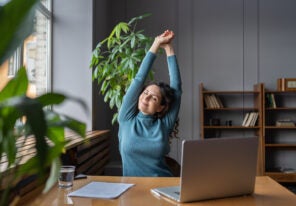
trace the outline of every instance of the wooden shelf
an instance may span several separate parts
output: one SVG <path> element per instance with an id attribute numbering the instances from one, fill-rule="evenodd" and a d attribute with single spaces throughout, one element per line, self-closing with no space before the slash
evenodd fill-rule
<path id="1" fill-rule="evenodd" d="M 251 127 L 243 126 L 204 126 L 204 129 L 258 129 L 261 127 L 257 126 L 249 126 Z"/>
<path id="2" fill-rule="evenodd" d="M 273 111 L 274 109 L 274 111 L 281 110 L 285 110 L 289 111 L 292 110 L 296 110 L 296 107 L 280 107 L 272 108 L 268 107 L 266 108 L 265 109 L 265 110 L 269 110 Z"/>
<path id="3" fill-rule="evenodd" d="M 270 90 L 265 90 L 265 92 L 264 90 L 265 94 L 273 94 L 271 93 L 276 94 L 283 95 L 281 94 L 285 95 L 290 94 L 294 95 L 295 93 L 295 91 L 284 91 Z"/>
<path id="4" fill-rule="evenodd" d="M 210 91 L 204 90 L 203 93 L 206 94 L 218 94 L 233 95 L 231 94 L 236 95 L 242 95 L 246 94 L 247 95 L 259 94 L 259 91 L 222 91 L 216 90 L 218 91 L 212 91 L 214 90 Z"/>
<path id="5" fill-rule="evenodd" d="M 277 130 L 284 129 L 296 129 L 296 126 L 265 126 L 265 129 L 279 129 Z"/>
<path id="6" fill-rule="evenodd" d="M 225 107 L 226 108 L 205 108 L 206 111 L 256 111 L 259 109 L 255 107 L 238 107 L 234 108 L 236 107 L 229 108 Z"/>
<path id="7" fill-rule="evenodd" d="M 296 183 L 296 173 L 292 173 L 278 172 L 265 172 L 265 175 L 269 176 L 275 180 L 279 182 L 285 183 L 289 183 L 293 182 Z"/>
<path id="8" fill-rule="evenodd" d="M 271 125 L 275 122 L 282 119 L 289 119 L 294 117 L 296 113 L 296 107 L 294 102 L 296 101 L 296 92 L 290 91 L 264 91 L 263 105 L 265 106 L 263 113 L 263 120 L 264 138 L 262 142 L 263 144 L 263 152 L 262 150 L 264 156 L 263 163 L 265 171 L 264 174 L 269 176 L 279 182 L 296 182 L 296 172 L 274 171 L 270 171 L 268 168 L 286 167 L 291 168 L 296 171 L 296 164 L 293 164 L 294 161 L 288 161 L 287 156 L 288 154 L 292 155 L 296 149 L 296 145 L 294 136 L 296 135 L 296 126 L 279 126 Z M 270 143 L 268 142 L 271 138 L 275 141 L 280 142 L 283 137 L 285 139 L 285 143 Z M 271 103 L 275 105 L 275 107 L 268 107 L 265 101 L 270 104 Z M 281 161 L 286 162 L 282 165 L 278 165 L 282 162 Z M 269 99 L 271 94 L 273 96 L 272 100 Z M 291 119 L 291 121 L 295 121 L 295 119 Z"/>
<path id="9" fill-rule="evenodd" d="M 267 168 L 287 167 L 292 169 L 292 171 L 296 170 L 296 164 L 293 160 L 296 149 L 296 126 L 275 126 L 276 121 L 290 119 L 296 122 L 296 92 L 290 91 L 279 91 L 265 90 L 263 82 L 254 86 L 254 91 L 226 91 L 206 90 L 201 82 L 200 87 L 200 130 L 201 138 L 211 138 L 212 136 L 225 137 L 242 135 L 243 136 L 248 136 L 252 134 L 259 137 L 258 169 L 257 172 L 258 175 L 268 175 L 279 182 L 296 182 L 296 174 L 288 173 L 284 171 L 270 172 Z M 241 126 L 245 115 L 252 112 L 258 113 L 258 118 L 255 126 Z M 218 108 L 214 108 L 213 103 L 209 105 L 209 95 L 219 99 L 222 105 Z M 228 120 L 233 120 L 231 126 L 222 125 Z M 292 160 L 287 160 L 287 155 L 291 155 Z M 217 125 L 209 125 L 214 122 Z M 282 160 L 284 163 L 280 165 Z M 281 160 L 282 157 L 286 159 Z"/>
<path id="10" fill-rule="evenodd" d="M 290 144 L 276 143 L 271 143 L 273 144 L 267 143 L 269 144 L 265 144 L 265 147 L 281 148 L 296 148 L 296 144 Z"/>
<path id="11" fill-rule="evenodd" d="M 200 87 L 200 108 L 201 120 L 200 118 L 201 126 L 201 139 L 209 136 L 212 134 L 207 134 L 208 130 L 212 129 L 217 130 L 241 130 L 245 131 L 248 130 L 252 131 L 256 130 L 256 136 L 261 136 L 262 120 L 262 84 L 254 85 L 254 90 L 243 91 L 235 90 L 231 91 L 219 90 L 206 90 L 201 82 Z M 254 126 L 252 123 L 251 126 L 242 126 L 243 121 L 247 113 L 252 113 L 250 112 L 255 112 L 259 114 Z M 223 104 L 218 108 L 215 107 L 215 104 L 209 104 L 209 96 L 214 96 L 219 99 L 217 101 Z M 212 119 L 218 119 L 221 125 L 211 125 Z M 226 122 L 231 119 L 232 125 L 226 125 Z"/>

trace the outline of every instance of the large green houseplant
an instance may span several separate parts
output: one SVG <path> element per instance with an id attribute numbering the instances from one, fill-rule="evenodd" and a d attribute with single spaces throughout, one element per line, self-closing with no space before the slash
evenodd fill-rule
<path id="1" fill-rule="evenodd" d="M 150 47 L 153 39 L 144 35 L 144 30 L 137 30 L 137 25 L 139 21 L 146 17 L 150 16 L 150 14 L 146 14 L 132 18 L 127 22 L 121 22 L 116 25 L 108 37 L 98 43 L 92 54 L 90 66 L 93 70 L 92 77 L 93 75 L 93 80 L 97 80 L 97 82 L 100 87 L 101 94 L 104 95 L 104 101 L 109 102 L 109 106 L 112 110 L 116 106 L 117 111 L 114 115 L 112 121 L 113 125 L 117 121 L 118 111 L 121 105 L 123 97 L 132 80 L 135 76 L 138 70 L 142 60 Z M 153 79 L 153 72 L 150 73 L 150 78 Z"/>
<path id="2" fill-rule="evenodd" d="M 2 169 L 10 172 L 0 172 L 0 205 L 8 205 L 11 199 L 11 189 L 25 176 L 33 174 L 38 174 L 39 180 L 47 178 L 46 184 L 44 191 L 46 191 L 56 182 L 60 165 L 60 156 L 64 151 L 66 142 L 64 129 L 69 128 L 81 136 L 85 136 L 86 125 L 76 120 L 58 113 L 48 108 L 62 103 L 69 98 L 62 94 L 52 93 L 47 93 L 36 98 L 30 98 L 26 96 L 28 85 L 28 79 L 25 68 L 20 68 L 14 78 L 10 80 L 0 93 L 0 151 L 1 163 L 5 158 L 8 163 L 7 167 Z M 32 32 L 33 26 L 33 19 L 36 6 L 39 2 L 38 0 L 11 0 L 4 5 L 0 5 L 0 65 L 6 60 L 28 35 Z M 17 156 L 18 151 L 21 149 L 22 145 L 27 138 L 34 138 L 35 143 L 34 148 L 37 154 L 24 163 L 23 160 Z M 24 122 L 17 124 L 19 120 L 25 118 Z M 50 175 L 48 179 L 47 174 L 50 167 Z M 82 103 L 84 108 L 86 106 Z"/>

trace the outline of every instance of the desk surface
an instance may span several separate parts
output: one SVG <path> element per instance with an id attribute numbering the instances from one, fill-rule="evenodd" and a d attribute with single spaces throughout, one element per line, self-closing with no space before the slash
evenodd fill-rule
<path id="1" fill-rule="evenodd" d="M 245 206 L 296 206 L 296 195 L 291 192 L 270 178 L 266 176 L 256 178 L 255 193 L 252 195 L 205 201 L 183 204 L 179 204 L 175 202 L 166 200 L 161 197 L 154 196 L 150 191 L 151 188 L 163 186 L 169 186 L 178 185 L 179 181 L 179 178 L 163 178 L 141 177 L 132 177 L 90 176 L 86 179 L 82 180 L 75 180 L 73 188 L 69 190 L 61 189 L 56 186 L 50 192 L 45 195 L 41 196 L 34 200 L 34 203 L 30 202 L 28 205 L 48 206 L 69 205 L 97 206 L 101 205 L 112 206 L 143 206 L 147 205 L 152 206 L 185 205 L 189 205 L 206 206 L 210 205 L 221 206 L 230 206 L 234 205 Z M 134 183 L 135 185 L 116 199 L 103 199 L 81 198 L 73 197 L 69 198 L 66 194 L 85 185 L 92 181 L 119 182 L 130 183 Z"/>

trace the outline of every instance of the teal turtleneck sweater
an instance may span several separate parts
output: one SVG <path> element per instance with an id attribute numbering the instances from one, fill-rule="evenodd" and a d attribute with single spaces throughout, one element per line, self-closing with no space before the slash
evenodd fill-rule
<path id="1" fill-rule="evenodd" d="M 169 56 L 167 58 L 170 80 L 170 85 L 175 91 L 175 100 L 170 110 L 165 116 L 160 119 L 150 115 L 145 115 L 138 110 L 138 99 L 144 85 L 147 76 L 156 57 L 155 53 L 148 52 L 143 60 L 138 72 L 136 75 L 124 97 L 118 118 L 119 124 L 119 148 L 122 160 L 124 176 L 173 176 L 165 162 L 165 156 L 170 152 L 169 135 L 172 131 L 176 120 L 178 116 L 181 100 L 181 79 L 176 57 L 175 55 Z"/>

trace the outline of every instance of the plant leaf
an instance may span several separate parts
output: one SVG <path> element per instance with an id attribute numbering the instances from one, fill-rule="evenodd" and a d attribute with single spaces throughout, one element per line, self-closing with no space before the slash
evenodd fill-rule
<path id="1" fill-rule="evenodd" d="M 48 180 L 46 182 L 45 189 L 44 187 L 43 193 L 47 193 L 55 184 L 56 183 L 59 176 L 59 169 L 61 165 L 61 162 L 59 158 L 56 158 L 52 161 L 50 169 L 50 174 Z"/>
<path id="2" fill-rule="evenodd" d="M 136 37 L 134 36 L 132 36 L 131 41 L 131 48 L 134 48 L 136 43 Z"/>
<path id="3" fill-rule="evenodd" d="M 20 68 L 14 78 L 10 80 L 2 90 L 0 93 L 0 102 L 11 97 L 25 95 L 28 87 L 28 80 L 26 72 L 26 70 L 23 66 L 22 68 Z"/>
<path id="4" fill-rule="evenodd" d="M 38 97 L 37 96 L 37 100 L 44 106 L 46 106 L 56 104 L 61 104 L 66 99 L 65 95 L 61 94 L 53 93 L 47 93 L 42 95 Z"/>
<path id="5" fill-rule="evenodd" d="M 130 25 L 134 23 L 134 22 L 142 19 L 147 17 L 151 16 L 151 13 L 146 13 L 146 14 L 135 17 L 131 19 L 128 23 L 128 25 Z"/>
<path id="6" fill-rule="evenodd" d="M 13 53 L 25 38 L 31 34 L 33 30 L 35 11 L 35 6 L 39 0 L 11 0 L 3 6 L 0 7 L 0 32 L 1 36 L 0 41 L 0 65 L 13 54 Z"/>
<path id="7" fill-rule="evenodd" d="M 128 24 L 126 22 L 122 22 L 119 24 L 121 29 L 124 33 L 128 33 L 130 29 Z M 119 39 L 119 36 L 118 37 Z"/>

